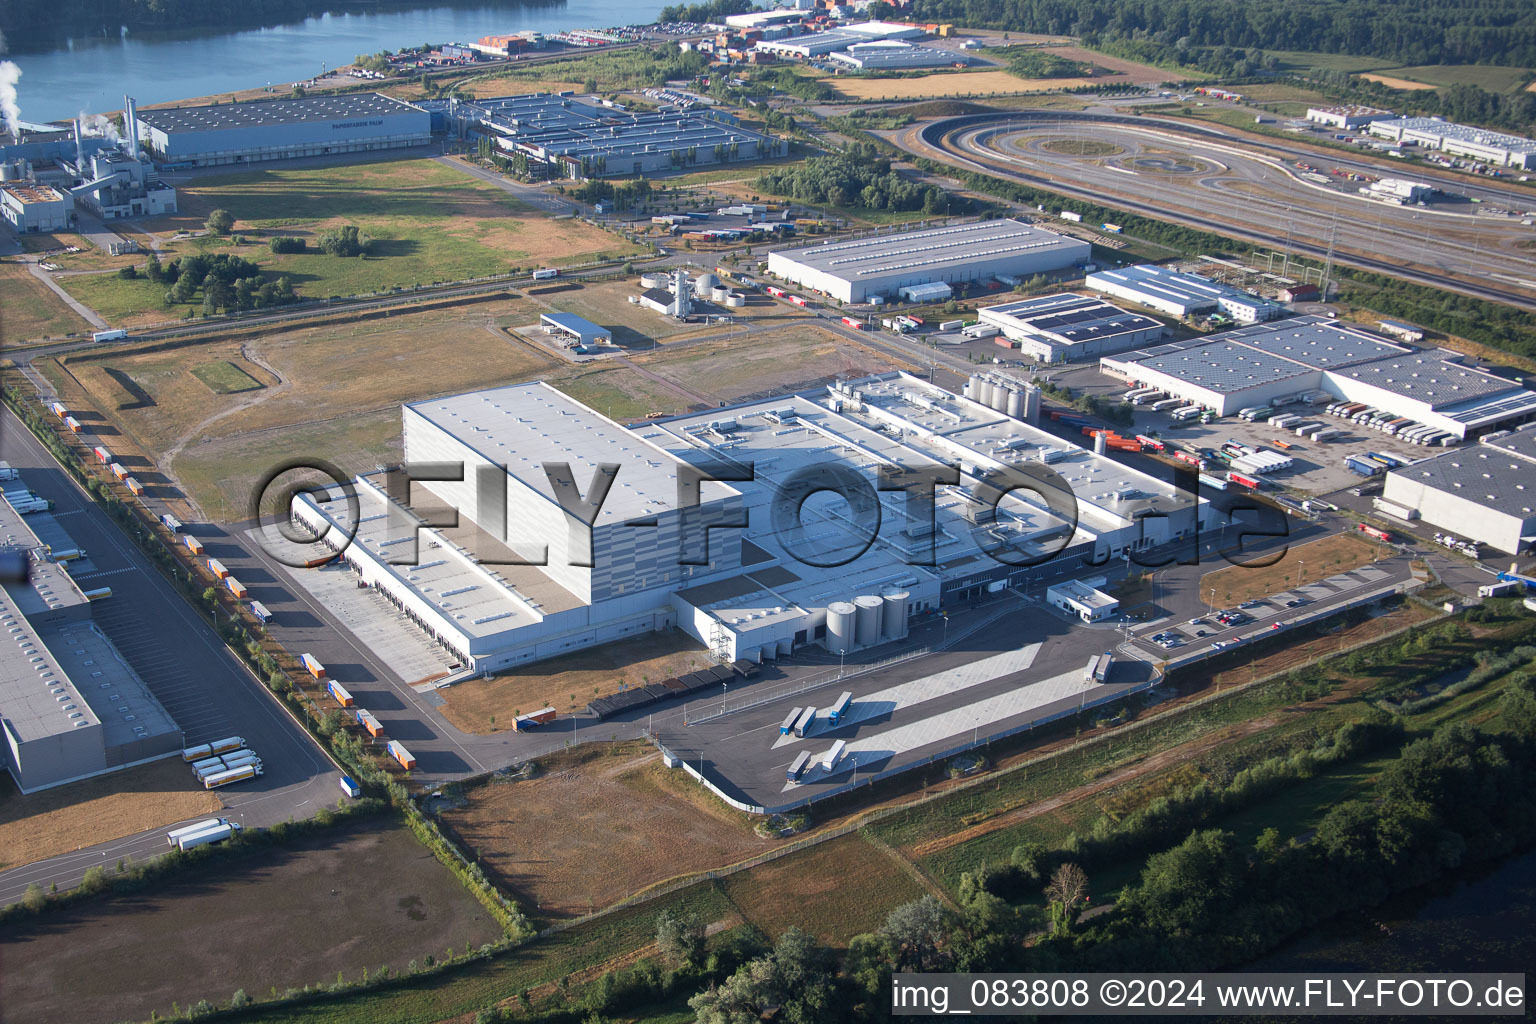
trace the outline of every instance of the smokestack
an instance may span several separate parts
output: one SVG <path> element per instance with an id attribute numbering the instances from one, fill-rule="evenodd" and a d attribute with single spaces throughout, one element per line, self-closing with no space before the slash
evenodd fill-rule
<path id="1" fill-rule="evenodd" d="M 76 147 L 76 157 L 77 167 L 83 170 L 85 158 L 83 147 L 83 131 L 81 119 L 78 117 L 73 120 L 73 127 L 74 139 Z"/>
<path id="2" fill-rule="evenodd" d="M 135 158 L 139 157 L 139 136 L 135 102 L 133 98 L 125 95 L 124 118 L 124 127 L 128 143 L 128 155 Z"/>

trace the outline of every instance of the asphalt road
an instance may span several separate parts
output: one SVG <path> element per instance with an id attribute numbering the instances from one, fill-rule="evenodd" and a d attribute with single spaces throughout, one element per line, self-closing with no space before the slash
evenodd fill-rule
<path id="1" fill-rule="evenodd" d="M 110 585 L 114 594 L 93 607 L 95 620 L 183 729 L 188 745 L 238 733 L 263 758 L 264 775 L 219 791 L 231 817 L 249 826 L 266 826 L 291 818 L 304 818 L 341 797 L 338 769 L 221 642 L 209 625 L 156 572 L 134 544 L 79 487 L 9 410 L 0 415 L 0 456 L 21 471 L 26 486 L 56 503 L 52 514 L 89 557 L 91 573 L 77 577 L 83 586 Z M 70 887 L 91 864 L 113 864 L 120 855 L 143 859 L 166 848 L 162 830 L 157 830 L 0 873 L 0 904 L 16 900 L 30 882 Z"/>
<path id="2" fill-rule="evenodd" d="M 1306 150 L 1259 153 L 1249 141 L 1151 118 L 1046 112 L 956 117 L 906 131 L 901 137 L 907 148 L 949 163 L 1105 202 L 1151 216 L 1261 243 L 1319 259 L 1333 249 L 1339 261 L 1395 276 L 1528 308 L 1536 308 L 1536 263 L 1512 245 L 1529 233 L 1516 220 L 1383 204 L 1305 182 L 1285 163 L 1288 156 L 1324 168 L 1342 165 Z M 1160 174 L 1105 166 L 1121 156 L 1074 158 L 1048 153 L 1036 147 L 1010 148 L 1005 142 L 1032 133 L 1124 144 L 1132 159 L 1153 147 L 1162 156 L 1192 156 L 1212 169 L 1206 173 Z M 1483 187 L 1459 189 L 1504 196 L 1508 209 L 1524 209 L 1531 200 Z M 1381 259 L 1389 253 L 1400 263 Z"/>

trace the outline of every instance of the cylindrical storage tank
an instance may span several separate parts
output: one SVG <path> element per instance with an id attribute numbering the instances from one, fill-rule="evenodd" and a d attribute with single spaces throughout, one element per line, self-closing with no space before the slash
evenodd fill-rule
<path id="1" fill-rule="evenodd" d="M 711 289 L 710 296 L 714 302 L 725 303 L 730 295 L 730 289 L 726 286 L 722 285 L 718 285 Z"/>
<path id="2" fill-rule="evenodd" d="M 1107 453 L 1107 437 L 1105 433 L 1101 432 L 1095 435 L 1094 442 L 1094 450 L 1095 454 L 1103 455 Z"/>
<path id="3" fill-rule="evenodd" d="M 1024 421 L 1033 424 L 1038 424 L 1041 404 L 1040 399 L 1040 390 L 1036 387 L 1030 387 L 1025 390 L 1024 405 Z"/>
<path id="4" fill-rule="evenodd" d="M 668 288 L 672 280 L 667 273 L 658 272 L 650 272 L 641 275 L 640 280 L 641 285 L 646 288 Z"/>
<path id="5" fill-rule="evenodd" d="M 1023 414 L 1025 401 L 1025 392 L 1019 388 L 1008 392 L 1005 411 L 1008 416 L 1017 419 L 1021 418 Z"/>
<path id="6" fill-rule="evenodd" d="M 855 598 L 854 603 L 857 609 L 855 639 L 858 646 L 869 646 L 879 642 L 880 636 L 883 601 L 879 596 L 865 595 Z"/>
<path id="7" fill-rule="evenodd" d="M 968 378 L 962 389 L 962 396 L 968 399 L 975 400 L 979 389 L 979 376 L 976 374 L 971 374 Z"/>
<path id="8" fill-rule="evenodd" d="M 21 177 L 20 166 L 18 162 L 0 161 L 0 181 L 10 181 L 17 180 Z"/>
<path id="9" fill-rule="evenodd" d="M 737 308 L 744 307 L 746 303 L 745 295 L 738 292 L 729 292 L 724 300 L 724 304 L 729 308 Z"/>
<path id="10" fill-rule="evenodd" d="M 781 656 L 788 656 L 792 654 L 793 650 L 793 637 L 786 637 L 778 640 L 777 644 L 778 654 Z"/>
<path id="11" fill-rule="evenodd" d="M 993 410 L 1001 412 L 1006 411 L 1009 396 L 1013 393 L 1013 389 L 1005 384 L 999 384 L 994 387 L 990 406 Z"/>
<path id="12" fill-rule="evenodd" d="M 907 612 L 910 595 L 908 591 L 898 588 L 887 588 L 882 595 L 883 604 L 882 615 L 882 634 L 887 638 L 899 638 L 907 634 Z"/>
<path id="13" fill-rule="evenodd" d="M 826 642 L 828 651 L 833 654 L 846 654 L 854 645 L 856 608 L 853 604 L 845 601 L 836 601 L 827 606 Z"/>
<path id="14" fill-rule="evenodd" d="M 694 294 L 699 295 L 703 295 L 710 294 L 714 288 L 719 287 L 721 283 L 718 277 L 711 273 L 702 273 L 694 281 Z"/>
<path id="15" fill-rule="evenodd" d="M 991 407 L 995 385 L 989 380 L 984 378 L 980 381 L 976 400 L 981 404 Z"/>

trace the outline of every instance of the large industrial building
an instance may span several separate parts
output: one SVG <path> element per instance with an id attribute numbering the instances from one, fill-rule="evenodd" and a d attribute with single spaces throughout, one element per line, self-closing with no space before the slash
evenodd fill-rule
<path id="1" fill-rule="evenodd" d="M 827 31 L 775 40 L 763 40 L 755 44 L 755 49 L 775 56 L 806 60 L 830 54 L 836 51 L 845 51 L 857 45 L 884 40 L 910 40 L 924 37 L 927 33 L 923 27 L 885 22 L 865 22 Z"/>
<path id="2" fill-rule="evenodd" d="M 543 382 L 417 402 L 403 408 L 406 463 L 461 463 L 462 481 L 417 481 L 409 514 L 393 503 L 387 479 L 359 478 L 357 536 L 342 554 L 347 564 L 457 658 L 462 671 L 489 672 L 654 630 L 680 627 L 724 660 L 772 658 L 807 643 L 823 643 L 836 654 L 904 634 L 910 617 L 1022 581 L 1043 563 L 1091 565 L 1190 535 L 1215 513 L 1168 483 L 1063 441 L 1013 416 L 1038 407 L 1018 388 L 983 381 L 966 399 L 904 373 L 889 373 L 703 413 L 624 428 Z M 327 540 L 350 533 L 348 501 L 338 489 L 295 498 L 294 518 Z M 930 504 L 903 490 L 876 490 L 884 468 L 899 489 L 940 464 L 959 467 L 959 484 L 939 486 Z M 1008 494 L 982 477 L 1032 465 L 1060 476 Z M 730 481 L 694 483 L 697 505 L 687 508 L 688 480 L 706 465 Z M 457 526 L 419 526 L 448 509 L 456 510 Z M 605 492 L 599 512 L 579 502 Z M 826 490 L 841 486 L 847 503 Z"/>
<path id="3" fill-rule="evenodd" d="M 1386 110 L 1363 105 L 1348 104 L 1335 106 L 1309 108 L 1306 113 L 1306 120 L 1325 126 L 1347 130 L 1368 125 L 1374 121 L 1393 118 L 1393 112 Z"/>
<path id="4" fill-rule="evenodd" d="M 1434 116 L 1371 121 L 1368 129 L 1371 134 L 1403 144 L 1417 144 L 1423 148 L 1471 158 L 1497 166 L 1528 170 L 1536 169 L 1536 140 L 1445 121 Z"/>
<path id="5" fill-rule="evenodd" d="M 1528 427 L 1517 431 L 1485 438 L 1482 443 L 1390 471 L 1386 475 L 1382 497 L 1386 501 L 1418 512 L 1422 521 L 1511 555 L 1528 554 L 1536 543 L 1536 428 Z"/>
<path id="6" fill-rule="evenodd" d="M 22 793 L 29 793 L 173 755 L 184 745 L 180 729 L 91 618 L 90 602 L 62 565 L 49 559 L 79 553 L 44 543 L 8 498 L 0 498 L 0 530 L 9 544 L 27 550 L 31 565 L 29 582 L 0 584 L 0 624 L 6 631 L 6 642 L 0 650 L 0 730 L 4 736 L 3 760 Z M 64 536 L 47 512 L 36 512 L 42 530 L 57 538 Z"/>
<path id="7" fill-rule="evenodd" d="M 1245 291 L 1222 284 L 1200 275 L 1182 272 L 1158 265 L 1136 265 L 1118 269 L 1101 271 L 1087 275 L 1084 283 L 1091 289 L 1180 318 L 1220 310 L 1239 323 L 1255 323 L 1278 318 L 1287 314 L 1283 307 Z"/>
<path id="8" fill-rule="evenodd" d="M 385 150 L 425 145 L 431 141 L 431 117 L 423 108 L 380 94 L 347 94 L 343 93 L 203 106 L 155 109 L 137 112 L 138 137 L 165 167 L 197 167 Z"/>
<path id="9" fill-rule="evenodd" d="M 894 70 L 947 67 L 971 64 L 969 56 L 930 47 L 916 46 L 903 40 L 883 39 L 852 43 L 842 50 L 828 53 L 828 59 L 838 64 L 857 70 Z"/>
<path id="10" fill-rule="evenodd" d="M 0 213 L 17 233 L 40 233 L 73 230 L 75 223 L 75 210 L 73 197 L 68 191 L 32 180 L 0 180 Z"/>
<path id="11" fill-rule="evenodd" d="M 629 176 L 712 164 L 754 160 L 779 155 L 783 142 L 740 126 L 728 112 L 707 108 L 687 110 L 671 108 L 635 113 L 619 107 L 584 100 L 568 93 L 513 96 L 453 104 L 452 115 L 474 131 L 489 136 L 502 152 L 525 156 L 532 170 L 569 178 Z"/>
<path id="12" fill-rule="evenodd" d="M 1144 346 L 1162 339 L 1168 334 L 1165 325 L 1150 317 L 1128 312 L 1096 298 L 1067 293 L 1060 293 L 1015 301 L 979 309 L 977 313 L 980 323 L 997 327 L 1005 337 L 1017 343 L 1024 354 L 1040 362 L 1053 363 L 1095 358 Z"/>
<path id="13" fill-rule="evenodd" d="M 1384 339 L 1326 317 L 1311 315 L 1161 345 L 1126 355 L 1100 359 L 1103 373 L 1162 391 L 1225 416 L 1247 407 L 1274 406 L 1305 392 L 1321 390 L 1341 400 L 1359 401 L 1464 439 L 1526 422 L 1536 416 L 1536 394 L 1518 381 L 1461 362 L 1460 354 L 1443 350 L 1419 350 Z"/>
<path id="14" fill-rule="evenodd" d="M 1083 263 L 1091 257 L 1090 243 L 1051 232 L 1014 219 L 997 219 L 820 244 L 769 254 L 768 272 L 790 282 L 847 302 L 863 302 L 874 296 L 892 297 L 903 287 L 937 282 L 948 284 L 986 282 L 1001 275 L 1028 276 L 1056 271 Z"/>

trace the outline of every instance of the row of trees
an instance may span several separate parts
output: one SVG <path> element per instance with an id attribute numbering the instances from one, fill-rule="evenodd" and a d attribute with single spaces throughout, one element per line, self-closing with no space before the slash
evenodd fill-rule
<path id="1" fill-rule="evenodd" d="M 1404 64 L 1488 63 L 1518 66 L 1536 66 L 1536 7 L 1524 0 L 1331 0 L 1327 3 L 1306 4 L 1285 0 L 916 0 L 914 21 L 951 22 L 1003 30 L 1081 36 L 1092 45 L 1108 40 L 1146 38 L 1168 45 L 1238 47 L 1370 55 L 1397 60 Z"/>
<path id="2" fill-rule="evenodd" d="M 684 22 L 701 23 L 722 21 L 724 17 L 748 11 L 753 7 L 751 0 L 707 0 L 703 3 L 671 5 L 663 8 L 658 18 L 659 22 L 665 24 Z"/>
<path id="3" fill-rule="evenodd" d="M 757 184 L 762 190 L 812 204 L 861 207 L 872 210 L 917 211 L 938 215 L 964 212 L 956 207 L 963 201 L 937 187 L 912 181 L 892 171 L 890 160 L 866 144 L 856 144 L 844 153 L 810 158 L 796 165 L 768 170 L 758 178 Z"/>
<path id="4" fill-rule="evenodd" d="M 297 301 L 298 297 L 289 278 L 283 276 L 271 282 L 264 277 L 259 266 L 250 260 L 227 253 L 182 256 L 165 264 L 152 252 L 143 272 L 150 282 L 168 285 L 164 298 L 166 305 L 193 303 L 200 291 L 203 296 L 203 312 L 210 315 L 219 311 L 248 310 L 283 305 Z"/>

